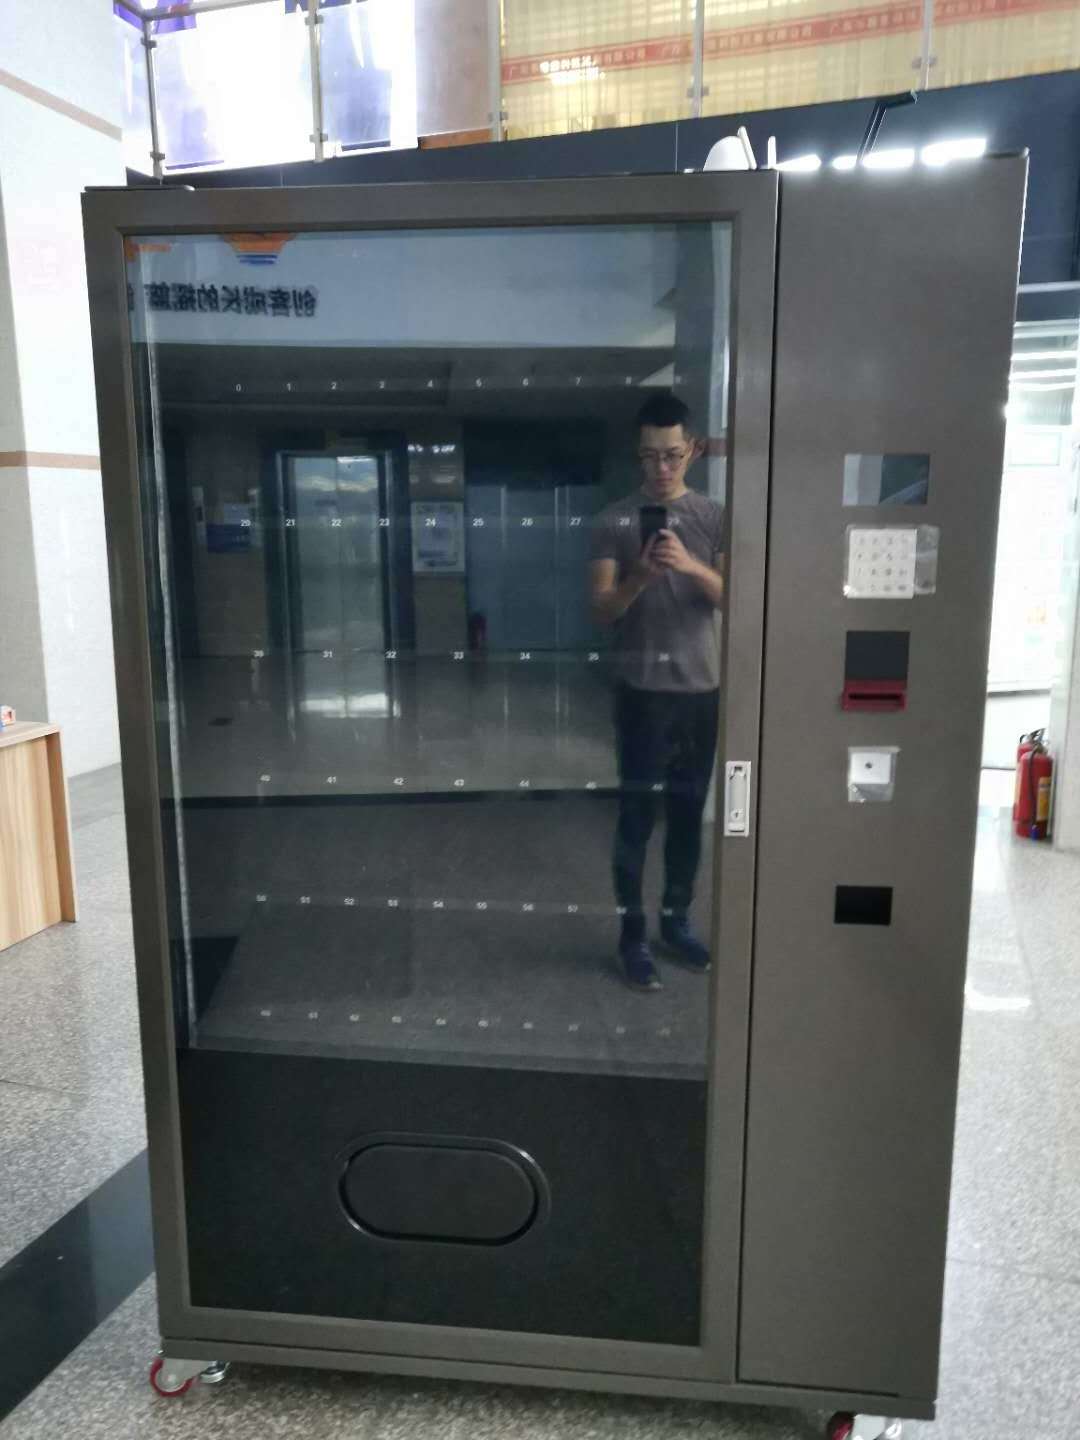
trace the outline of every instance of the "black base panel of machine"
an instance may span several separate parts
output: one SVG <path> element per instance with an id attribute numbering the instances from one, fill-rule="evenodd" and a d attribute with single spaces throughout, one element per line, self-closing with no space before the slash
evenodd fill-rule
<path id="1" fill-rule="evenodd" d="M 191 1298 L 196 1306 L 690 1345 L 699 1344 L 706 1098 L 705 1083 L 687 1080 L 190 1049 L 179 1060 Z M 378 1237 L 356 1227 L 341 1200 L 342 1154 L 367 1137 L 388 1135 L 501 1142 L 531 1156 L 549 1192 L 541 1213 L 520 1237 L 502 1245 Z"/>

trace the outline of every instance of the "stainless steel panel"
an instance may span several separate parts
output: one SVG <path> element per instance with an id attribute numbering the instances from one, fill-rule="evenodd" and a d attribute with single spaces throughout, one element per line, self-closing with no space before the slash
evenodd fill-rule
<path id="1" fill-rule="evenodd" d="M 658 1393 L 698 1402 L 712 1401 L 768 1407 L 789 1406 L 812 1410 L 831 1408 L 865 1414 L 886 1412 L 920 1420 L 933 1420 L 934 1406 L 912 1396 L 884 1396 L 864 1392 L 820 1390 L 668 1378 L 660 1387 L 651 1375 L 492 1364 L 483 1360 L 457 1361 L 323 1349 L 299 1349 L 276 1344 L 252 1344 L 233 1339 L 196 1341 L 165 1337 L 162 1342 L 169 1357 L 213 1361 L 220 1358 L 261 1365 L 295 1365 L 334 1370 L 433 1377 L 498 1384 L 515 1384 L 586 1391 L 650 1395 Z"/>
<path id="2" fill-rule="evenodd" d="M 768 606 L 742 1300 L 738 1376 L 742 1380 L 934 1397 L 1004 413 L 1025 175 L 1024 159 L 999 159 L 936 171 L 785 177 L 781 215 Z M 846 525 L 888 523 L 889 511 L 842 507 L 844 453 L 928 453 L 934 478 L 920 520 L 941 527 L 938 592 L 906 601 L 846 600 L 841 588 Z M 909 709 L 893 714 L 846 714 L 839 709 L 847 629 L 910 628 Z M 890 805 L 849 805 L 845 771 L 849 744 L 901 746 L 895 798 Z M 836 885 L 894 886 L 890 927 L 833 924 Z"/>

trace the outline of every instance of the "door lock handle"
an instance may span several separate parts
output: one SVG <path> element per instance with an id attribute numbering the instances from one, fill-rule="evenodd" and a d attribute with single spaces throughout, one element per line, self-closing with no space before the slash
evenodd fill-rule
<path id="1" fill-rule="evenodd" d="M 751 761 L 728 761 L 725 765 L 724 806 L 724 837 L 749 837 L 750 830 Z"/>

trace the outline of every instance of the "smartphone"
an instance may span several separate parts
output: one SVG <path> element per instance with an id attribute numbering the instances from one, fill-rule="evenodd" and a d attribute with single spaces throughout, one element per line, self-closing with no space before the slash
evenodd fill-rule
<path id="1" fill-rule="evenodd" d="M 643 549 L 650 539 L 661 530 L 667 527 L 667 511 L 665 506 L 653 504 L 641 506 L 639 510 L 640 520 L 641 544 Z"/>

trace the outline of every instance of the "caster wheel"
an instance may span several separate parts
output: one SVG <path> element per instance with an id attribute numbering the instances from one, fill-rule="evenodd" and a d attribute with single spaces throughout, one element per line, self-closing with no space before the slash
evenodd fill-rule
<path id="1" fill-rule="evenodd" d="M 171 1387 L 164 1383 L 161 1374 L 164 1363 L 164 1358 L 159 1356 L 153 1363 L 150 1369 L 149 1376 L 150 1385 L 158 1395 L 165 1397 L 178 1397 L 188 1392 L 194 1383 L 194 1377 L 188 1378 L 179 1384 Z"/>
<path id="2" fill-rule="evenodd" d="M 826 1440 L 861 1440 L 872 1435 L 874 1440 L 902 1440 L 902 1420 L 885 1417 L 867 1416 L 857 1416 L 849 1412 L 839 1412 L 831 1417 L 826 1428 Z"/>
<path id="3" fill-rule="evenodd" d="M 217 1385 L 222 1383 L 228 1376 L 230 1369 L 230 1362 L 215 1362 L 201 1372 L 199 1379 L 202 1385 Z"/>

